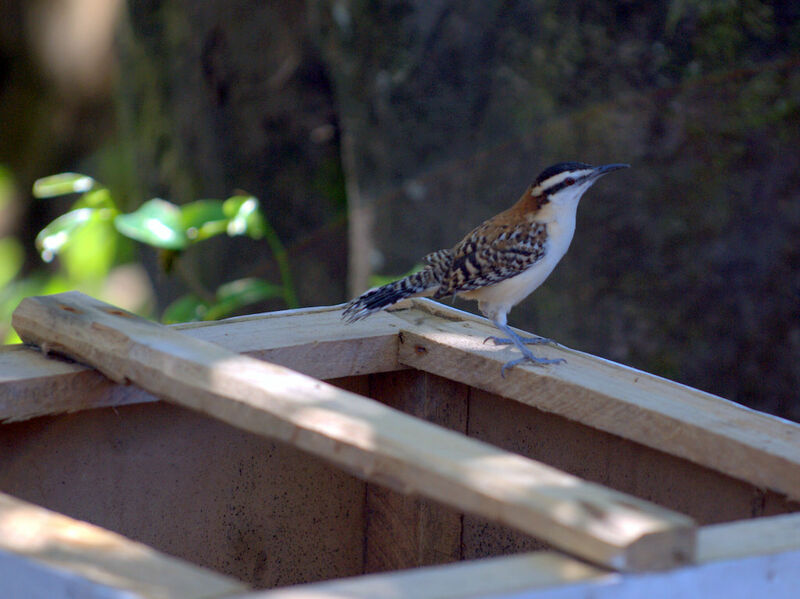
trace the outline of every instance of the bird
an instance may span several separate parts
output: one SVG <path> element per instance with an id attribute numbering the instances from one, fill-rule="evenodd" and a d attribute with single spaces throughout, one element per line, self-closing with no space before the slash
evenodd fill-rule
<path id="1" fill-rule="evenodd" d="M 564 359 L 548 359 L 535 356 L 527 346 L 553 342 L 543 337 L 520 337 L 506 322 L 511 308 L 526 298 L 544 282 L 567 251 L 574 235 L 577 209 L 581 197 L 593 184 L 606 174 L 630 166 L 620 163 L 595 166 L 580 162 L 561 162 L 543 170 L 513 206 L 480 224 L 452 248 L 435 251 L 421 259 L 425 265 L 421 270 L 394 282 L 369 290 L 345 305 L 342 317 L 347 323 L 357 321 L 407 298 L 416 297 L 430 297 L 436 299 L 452 296 L 478 301 L 479 311 L 508 337 L 488 337 L 484 342 L 491 340 L 496 344 L 515 345 L 523 357 L 506 362 L 500 371 L 503 378 L 507 370 L 525 362 L 541 366 L 560 363 Z"/>

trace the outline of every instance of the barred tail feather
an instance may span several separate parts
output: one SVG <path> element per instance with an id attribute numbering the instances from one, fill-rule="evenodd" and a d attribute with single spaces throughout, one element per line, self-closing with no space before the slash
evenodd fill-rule
<path id="1" fill-rule="evenodd" d="M 353 300 L 346 305 L 342 317 L 348 322 L 353 322 L 365 318 L 373 313 L 407 298 L 433 294 L 440 284 L 435 278 L 432 268 L 428 267 L 405 278 L 368 291 Z"/>

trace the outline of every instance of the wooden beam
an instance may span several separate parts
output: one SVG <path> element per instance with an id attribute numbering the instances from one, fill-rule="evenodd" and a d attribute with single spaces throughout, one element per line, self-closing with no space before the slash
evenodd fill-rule
<path id="1" fill-rule="evenodd" d="M 341 320 L 341 310 L 338 306 L 286 311 L 234 318 L 212 323 L 189 323 L 170 326 L 189 336 L 216 344 L 233 351 L 287 366 L 316 378 L 325 379 L 378 372 L 397 370 L 397 335 L 399 322 L 387 314 L 379 314 L 368 321 L 345 327 Z M 84 409 L 154 401 L 158 399 L 138 388 L 117 386 L 91 368 L 70 361 L 49 359 L 31 348 L 18 345 L 0 348 L 0 421 L 10 422 Z"/>
<path id="2" fill-rule="evenodd" d="M 705 562 L 730 560 L 754 556 L 763 556 L 786 552 L 800 552 L 800 513 L 791 514 L 740 521 L 703 527 L 698 543 L 698 560 Z"/>
<path id="3" fill-rule="evenodd" d="M 4 597 L 46 597 L 54 599 L 72 597 L 90 597 L 208 599 L 245 591 L 247 587 L 242 583 L 160 553 L 144 545 L 85 522 L 78 521 L 0 493 L 0 594 Z"/>
<path id="4" fill-rule="evenodd" d="M 486 320 L 427 300 L 414 300 L 414 308 L 391 312 L 392 316 L 403 322 L 398 360 L 403 364 L 462 382 L 573 420 L 688 460 L 759 486 L 783 493 L 796 500 L 800 500 L 800 426 L 790 422 L 644 372 L 563 347 L 537 346 L 536 350 L 541 356 L 565 358 L 567 363 L 544 367 L 526 365 L 512 368 L 504 379 L 499 376 L 500 367 L 515 355 L 515 349 L 483 342 L 488 336 L 497 334 L 497 330 Z"/>
<path id="5" fill-rule="evenodd" d="M 325 458 L 365 478 L 413 494 L 421 494 L 461 510 L 482 515 L 528 532 L 559 548 L 596 563 L 621 570 L 663 569 L 694 559 L 695 528 L 689 518 L 635 498 L 584 481 L 537 462 L 480 443 L 279 366 L 235 354 L 219 346 L 191 338 L 75 292 L 57 295 L 24 299 L 13 315 L 13 326 L 25 341 L 92 365 L 119 382 L 131 381 L 162 397 L 252 432 L 273 437 Z"/>
<path id="6" fill-rule="evenodd" d="M 265 591 L 248 593 L 237 599 L 394 599 L 403 598 L 426 599 L 465 599 L 496 598 L 512 596 L 518 599 L 536 591 L 558 588 L 563 592 L 565 586 L 586 581 L 614 580 L 615 575 L 569 557 L 552 552 L 537 552 L 494 558 L 371 575 Z"/>
<path id="7" fill-rule="evenodd" d="M 588 597 L 599 599 L 617 599 L 621 597 L 646 597 L 650 599 L 671 599 L 675 597 L 723 596 L 727 599 L 746 599 L 763 596 L 773 599 L 795 599 L 800 582 L 800 514 L 795 514 L 699 528 L 697 564 L 665 572 L 621 575 L 598 569 L 563 555 L 545 551 L 324 582 L 281 589 L 248 593 L 238 599 L 373 599 L 393 597 L 413 597 L 417 599 L 584 599 Z"/>
<path id="8" fill-rule="evenodd" d="M 346 326 L 341 321 L 341 307 L 313 308 L 237 318 L 219 322 L 182 324 L 171 328 L 239 352 L 289 366 L 319 379 L 395 370 L 408 365 L 487 390 L 602 430 L 800 500 L 800 479 L 794 474 L 800 467 L 800 429 L 798 425 L 646 373 L 565 348 L 536 348 L 568 358 L 567 364 L 546 368 L 523 367 L 511 370 L 505 380 L 498 376 L 499 367 L 515 350 L 483 344 L 483 338 L 496 332 L 485 319 L 427 300 L 411 300 L 394 312 L 374 314 L 370 319 Z M 11 421 L 68 411 L 154 400 L 153 396 L 139 389 L 114 385 L 92 370 L 76 364 L 45 359 L 31 348 L 15 346 L 0 349 L 0 421 Z M 402 330 L 407 331 L 400 349 L 403 363 L 398 362 L 398 333 Z M 412 343 L 415 334 L 422 336 L 429 345 Z"/>

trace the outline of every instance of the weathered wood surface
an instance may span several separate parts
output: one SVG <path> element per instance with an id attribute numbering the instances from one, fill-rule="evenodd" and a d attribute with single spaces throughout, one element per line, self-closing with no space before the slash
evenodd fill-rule
<path id="1" fill-rule="evenodd" d="M 211 599 L 245 591 L 247 587 L 242 583 L 160 553 L 144 545 L 103 529 L 50 511 L 0 493 L 0 596 L 8 598 L 101 597 L 168 599 Z"/>
<path id="2" fill-rule="evenodd" d="M 499 367 L 513 356 L 515 349 L 483 342 L 489 336 L 498 332 L 485 320 L 427 300 L 413 300 L 418 309 L 394 311 L 391 316 L 403 321 L 398 359 L 403 364 L 448 378 L 513 399 L 694 462 L 759 486 L 783 493 L 796 500 L 800 499 L 800 425 L 750 409 L 730 401 L 618 364 L 562 347 L 537 346 L 536 350 L 541 356 L 566 358 L 566 363 L 547 367 L 523 366 L 510 370 L 505 378 L 498 377 Z"/>
<path id="3" fill-rule="evenodd" d="M 365 573 L 404 569 L 458 561 L 462 558 L 462 514 L 428 499 L 411 497 L 379 485 L 368 484 L 366 497 L 367 525 L 365 539 Z M 465 434 L 467 430 L 468 387 L 415 369 L 369 376 L 369 394 L 393 408 L 435 424 Z"/>
<path id="4" fill-rule="evenodd" d="M 623 570 L 658 569 L 690 561 L 694 553 L 695 529 L 689 518 L 626 495 L 584 481 L 541 464 L 445 430 L 282 367 L 234 354 L 219 346 L 191 338 L 75 292 L 23 300 L 12 320 L 21 338 L 46 350 L 67 354 L 92 365 L 119 382 L 132 381 L 155 394 L 238 427 L 284 441 L 337 463 L 365 478 L 410 493 L 420 494 L 454 507 L 517 527 L 558 547 L 593 562 Z"/>
<path id="5" fill-rule="evenodd" d="M 350 326 L 343 326 L 339 310 L 331 308 L 286 311 L 255 316 L 246 316 L 213 323 L 188 323 L 168 327 L 192 337 L 213 343 L 232 351 L 286 366 L 313 377 L 324 379 L 397 369 L 398 322 L 387 314 L 380 314 L 369 320 Z M 94 370 L 70 361 L 45 358 L 40 352 L 24 346 L 8 346 L 0 349 L 0 421 L 17 421 L 35 417 L 97 407 L 154 401 L 155 397 L 138 388 L 116 385 Z"/>
<path id="6" fill-rule="evenodd" d="M 759 486 L 800 500 L 800 426 L 649 374 L 565 348 L 537 347 L 539 353 L 566 357 L 568 363 L 544 368 L 528 366 L 513 368 L 505 379 L 498 376 L 500 366 L 515 350 L 482 342 L 497 331 L 484 319 L 426 300 L 412 300 L 396 311 L 379 313 L 352 326 L 341 323 L 341 307 L 309 309 L 231 319 L 217 323 L 188 324 L 174 327 L 188 335 L 287 366 L 320 379 L 395 370 L 406 365 L 487 390 L 696 463 Z M 0 349 L 0 420 L 18 420 L 46 414 L 155 399 L 139 389 L 117 386 L 83 366 L 45 359 L 27 347 Z"/>
<path id="7" fill-rule="evenodd" d="M 697 563 L 665 572 L 634 574 L 610 573 L 566 556 L 546 551 L 334 581 L 242 595 L 239 599 L 369 599 L 407 597 L 418 599 L 583 599 L 618 599 L 622 597 L 645 597 L 649 599 L 672 599 L 676 597 L 696 597 L 723 596 L 727 599 L 750 599 L 755 596 L 773 599 L 795 599 L 800 585 L 800 514 L 794 514 L 699 528 Z"/>
<path id="8" fill-rule="evenodd" d="M 270 588 L 364 574 L 365 484 L 325 461 L 282 443 L 244 431 L 167 401 L 88 410 L 78 414 L 39 418 L 0 426 L 0 489 L 17 498 L 115 532 L 154 549 L 240 580 L 255 588 Z M 0 599 L 7 599 L 0 587 Z"/>

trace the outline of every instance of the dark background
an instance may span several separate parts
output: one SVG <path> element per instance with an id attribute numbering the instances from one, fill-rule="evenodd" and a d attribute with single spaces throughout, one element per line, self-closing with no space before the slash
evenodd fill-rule
<path id="1" fill-rule="evenodd" d="M 800 3 L 698 0 L 649 2 L 325 1 L 168 0 L 158 1 L 84 0 L 6 0 L 0 7 L 0 163 L 15 176 L 15 200 L 0 211 L 0 235 L 16 235 L 30 250 L 25 271 L 43 268 L 32 244 L 35 233 L 66 206 L 33 200 L 28 190 L 36 178 L 64 170 L 84 171 L 110 185 L 130 210 L 154 195 L 181 202 L 246 190 L 258 196 L 287 247 L 302 305 L 337 303 L 368 287 L 371 274 L 400 275 L 431 250 L 451 246 L 479 222 L 512 204 L 540 170 L 557 161 L 628 162 L 633 168 L 605 178 L 583 198 L 573 247 L 547 283 L 511 313 L 510 322 L 573 347 L 661 375 L 785 417 L 800 417 Z M 263 242 L 226 237 L 185 257 L 210 287 L 237 276 L 276 277 L 276 267 Z M 150 252 L 139 253 L 156 313 L 184 289 L 159 271 Z"/>

